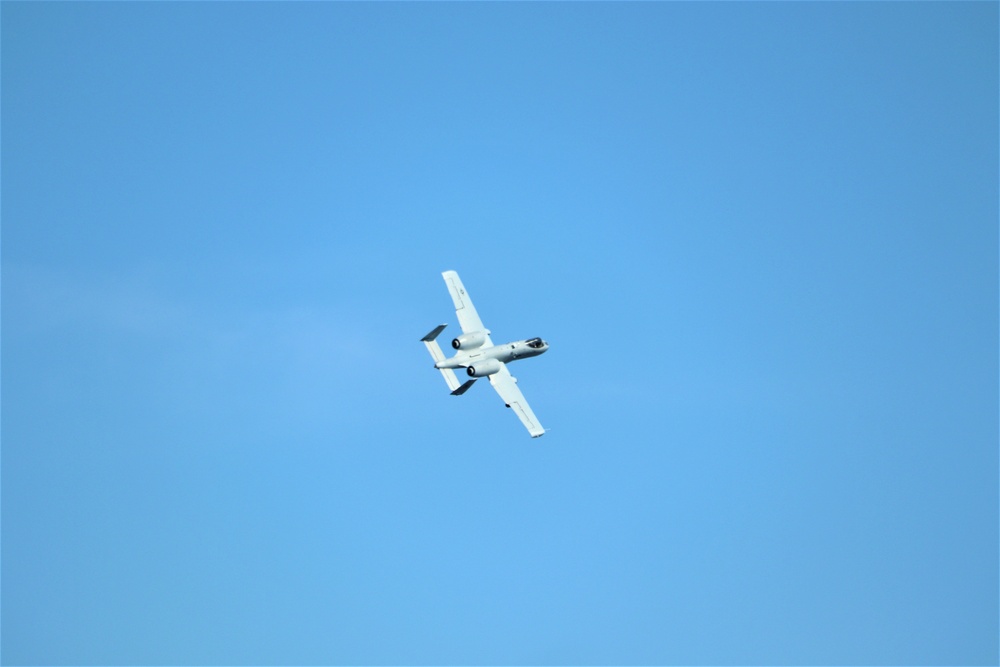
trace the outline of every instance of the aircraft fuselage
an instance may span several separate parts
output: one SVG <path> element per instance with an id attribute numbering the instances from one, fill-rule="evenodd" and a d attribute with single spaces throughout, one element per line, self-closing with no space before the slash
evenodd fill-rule
<path id="1" fill-rule="evenodd" d="M 458 350 L 454 356 L 439 362 L 435 363 L 435 368 L 441 369 L 448 368 L 452 369 L 466 367 L 485 360 L 491 359 L 506 363 L 520 359 L 537 356 L 548 350 L 548 344 L 540 338 L 532 338 L 499 345 L 478 347 L 468 350 Z"/>

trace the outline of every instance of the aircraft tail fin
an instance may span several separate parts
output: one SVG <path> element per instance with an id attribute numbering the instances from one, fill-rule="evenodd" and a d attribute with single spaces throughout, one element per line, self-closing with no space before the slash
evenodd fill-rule
<path id="1" fill-rule="evenodd" d="M 447 326 L 447 324 L 441 324 L 436 327 L 430 332 L 420 339 L 425 343 L 429 342 L 434 341 Z"/>
<path id="2" fill-rule="evenodd" d="M 477 378 L 472 378 L 464 383 L 459 387 L 451 392 L 451 395 L 458 396 L 463 394 L 476 382 Z"/>
<path id="3" fill-rule="evenodd" d="M 435 363 L 440 362 L 445 360 L 445 356 L 436 340 L 437 336 L 446 328 L 447 324 L 441 324 L 426 335 L 421 340 L 427 348 Z M 453 369 L 443 368 L 438 370 L 440 370 L 451 392 L 456 395 L 463 393 L 468 387 L 462 389 Z"/>

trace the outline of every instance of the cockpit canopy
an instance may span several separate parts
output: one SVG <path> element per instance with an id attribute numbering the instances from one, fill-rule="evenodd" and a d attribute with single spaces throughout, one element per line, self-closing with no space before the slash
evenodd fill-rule
<path id="1" fill-rule="evenodd" d="M 526 342 L 529 347 L 537 349 L 543 347 L 545 343 L 541 338 L 534 338 L 527 341 Z"/>

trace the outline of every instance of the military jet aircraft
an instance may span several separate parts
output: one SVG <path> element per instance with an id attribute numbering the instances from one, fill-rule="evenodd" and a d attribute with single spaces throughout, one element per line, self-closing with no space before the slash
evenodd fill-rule
<path id="1" fill-rule="evenodd" d="M 456 351 L 453 357 L 446 358 L 436 340 L 448 324 L 441 324 L 426 335 L 422 339 L 434 360 L 434 367 L 440 370 L 453 395 L 463 395 L 480 377 L 487 377 L 508 408 L 512 409 L 533 437 L 540 437 L 545 431 L 524 398 L 506 364 L 515 360 L 539 355 L 548 350 L 548 343 L 540 338 L 533 338 L 494 346 L 490 338 L 490 331 L 485 328 L 457 273 L 453 271 L 446 271 L 442 273 L 454 303 L 462 334 L 452 340 L 452 346 Z M 470 379 L 461 384 L 453 371 L 457 368 L 465 368 Z"/>

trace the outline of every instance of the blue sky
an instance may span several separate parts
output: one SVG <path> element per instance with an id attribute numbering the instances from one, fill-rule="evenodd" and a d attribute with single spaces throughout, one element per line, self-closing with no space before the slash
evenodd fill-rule
<path id="1" fill-rule="evenodd" d="M 2 3 L 2 655 L 8 664 L 997 664 L 998 656 L 998 8 L 997 3 L 502 4 Z M 511 368 L 549 434 L 532 441 L 487 385 L 459 399 L 451 397 L 418 339 L 439 322 L 457 324 L 440 271 L 458 270 L 496 341 L 545 336 L 552 350 Z"/>

